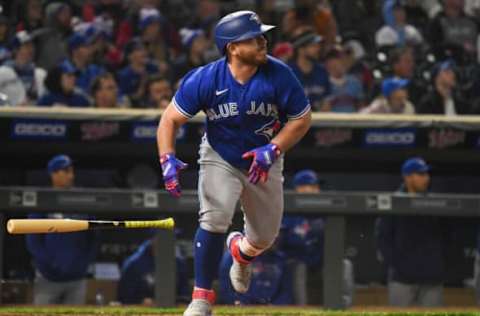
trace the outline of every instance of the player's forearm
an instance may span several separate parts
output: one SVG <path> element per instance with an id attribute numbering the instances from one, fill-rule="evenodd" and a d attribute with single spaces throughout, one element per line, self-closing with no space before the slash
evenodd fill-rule
<path id="1" fill-rule="evenodd" d="M 271 143 L 276 144 L 283 153 L 287 151 L 303 138 L 308 131 L 310 127 L 311 123 L 311 112 L 310 112 L 305 114 L 305 115 L 298 119 L 288 121 L 278 134 L 272 139 Z"/>
<path id="2" fill-rule="evenodd" d="M 169 153 L 175 152 L 175 136 L 177 131 L 179 127 L 173 120 L 166 117 L 162 116 L 157 131 L 157 144 L 159 155 L 160 156 L 164 154 Z"/>
<path id="3" fill-rule="evenodd" d="M 157 130 L 157 141 L 158 151 L 160 156 L 167 153 L 175 153 L 175 141 L 177 132 L 180 127 L 187 122 L 188 118 L 179 113 L 176 109 L 172 102 L 170 103 L 163 113 Z"/>

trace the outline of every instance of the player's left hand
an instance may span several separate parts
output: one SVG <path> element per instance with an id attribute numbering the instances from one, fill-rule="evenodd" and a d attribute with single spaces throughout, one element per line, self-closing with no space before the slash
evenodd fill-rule
<path id="1" fill-rule="evenodd" d="M 160 161 L 163 173 L 163 177 L 165 185 L 166 190 L 173 196 L 178 198 L 181 194 L 181 189 L 180 184 L 178 178 L 178 174 L 180 170 L 187 169 L 188 165 L 175 157 L 174 153 L 169 153 L 161 156 Z"/>
<path id="2" fill-rule="evenodd" d="M 268 172 L 270 168 L 279 156 L 280 156 L 281 152 L 280 148 L 276 145 L 271 143 L 257 148 L 243 154 L 242 157 L 244 159 L 248 159 L 252 158 L 253 160 L 248 173 L 249 177 L 249 181 L 254 184 L 258 184 L 258 181 L 266 182 L 268 178 Z"/>

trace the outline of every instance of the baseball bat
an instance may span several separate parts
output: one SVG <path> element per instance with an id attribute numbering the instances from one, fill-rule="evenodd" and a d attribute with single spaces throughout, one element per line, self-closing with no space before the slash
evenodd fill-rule
<path id="1" fill-rule="evenodd" d="M 10 219 L 7 223 L 7 231 L 11 234 L 49 233 L 60 233 L 102 229 L 121 228 L 149 228 L 168 229 L 170 230 L 174 228 L 175 223 L 173 218 L 166 218 L 168 219 L 156 220 L 148 220 L 142 221 L 138 220 L 126 221 L 113 221 L 91 220 L 61 219 Z"/>

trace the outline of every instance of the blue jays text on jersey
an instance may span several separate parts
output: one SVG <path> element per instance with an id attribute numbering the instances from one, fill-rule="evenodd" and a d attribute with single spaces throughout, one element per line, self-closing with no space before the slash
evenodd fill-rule
<path id="1" fill-rule="evenodd" d="M 243 169 L 249 169 L 250 162 L 241 158 L 244 153 L 252 149 L 269 143 L 287 120 L 300 118 L 310 110 L 310 105 L 301 85 L 289 67 L 282 62 L 269 56 L 266 64 L 259 66 L 258 70 L 250 80 L 243 85 L 234 79 L 229 69 L 226 59 L 222 58 L 205 66 L 194 69 L 184 77 L 180 86 L 173 99 L 173 103 L 177 110 L 187 117 L 193 117 L 198 111 L 203 111 L 207 114 L 206 125 L 206 133 L 209 143 L 221 157 L 234 166 Z"/>

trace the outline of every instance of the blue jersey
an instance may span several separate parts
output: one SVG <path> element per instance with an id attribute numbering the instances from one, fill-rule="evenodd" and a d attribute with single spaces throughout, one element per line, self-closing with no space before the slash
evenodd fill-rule
<path id="1" fill-rule="evenodd" d="M 189 118 L 194 116 L 197 112 L 202 111 L 206 113 L 206 133 L 209 143 L 220 156 L 236 168 L 249 169 L 250 162 L 242 159 L 242 155 L 246 152 L 269 143 L 287 120 L 299 118 L 310 110 L 310 105 L 299 82 L 289 67 L 282 62 L 269 56 L 266 64 L 259 66 L 258 70 L 248 82 L 241 84 L 233 78 L 225 58 L 220 59 L 207 65 L 192 70 L 183 78 L 180 87 L 174 96 L 173 103 L 179 112 Z"/>
<path id="2" fill-rule="evenodd" d="M 76 70 L 75 75 L 76 73 L 76 86 L 80 88 L 84 92 L 88 94 L 90 91 L 91 86 L 96 77 L 104 73 L 105 73 L 105 69 L 95 64 L 91 64 L 87 65 L 84 69 L 80 69 L 75 66 L 73 62 L 69 61 Z"/>
<path id="3" fill-rule="evenodd" d="M 143 74 L 138 73 L 129 65 L 122 69 L 118 73 L 118 81 L 121 93 L 124 95 L 129 95 L 134 94 L 138 90 L 142 80 Z M 154 64 L 150 62 L 145 65 L 145 71 L 147 75 L 153 75 L 158 73 L 159 71 L 158 67 Z"/>

